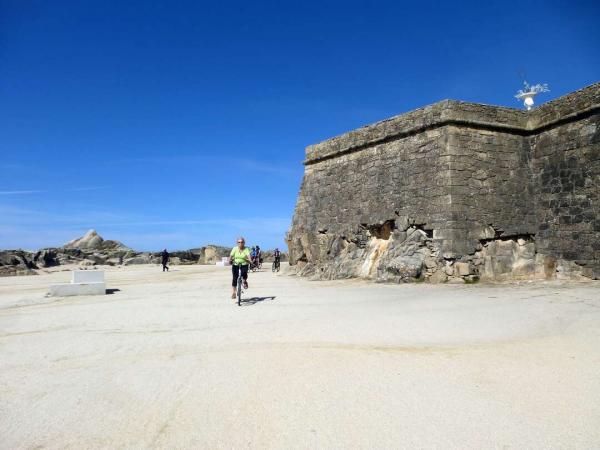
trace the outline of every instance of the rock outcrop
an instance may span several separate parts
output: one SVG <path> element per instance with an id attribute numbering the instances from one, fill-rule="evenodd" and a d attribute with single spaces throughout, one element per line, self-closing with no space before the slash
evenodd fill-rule
<path id="1" fill-rule="evenodd" d="M 29 275 L 35 275 L 36 273 L 34 269 L 38 268 L 33 261 L 32 253 L 21 250 L 4 250 L 0 252 L 0 276 Z"/>
<path id="2" fill-rule="evenodd" d="M 381 281 L 471 282 L 477 280 L 497 280 L 547 278 L 600 278 L 600 84 L 596 84 L 529 111 L 452 101 L 445 101 L 350 132 L 306 149 L 305 171 L 291 227 L 287 237 L 291 265 L 301 274 L 322 278 L 360 277 Z"/>
<path id="3" fill-rule="evenodd" d="M 73 240 L 58 248 L 47 248 L 34 252 L 30 252 L 22 250 L 8 250 L 0 251 L 0 276 L 25 275 L 35 275 L 37 270 L 68 264 L 76 264 L 83 267 L 107 265 L 111 266 L 145 264 L 161 264 L 161 252 L 138 252 L 117 241 L 104 239 L 94 230 L 90 230 L 83 236 Z M 187 250 L 170 252 L 170 265 L 189 264 L 213 264 L 230 253 L 230 248 L 212 245 Z"/>
<path id="4" fill-rule="evenodd" d="M 105 240 L 93 229 L 87 232 L 83 237 L 73 240 L 65 244 L 62 248 L 65 249 L 78 249 L 84 251 L 89 251 L 89 250 L 106 252 L 123 251 L 131 251 L 131 249 L 118 241 L 109 240 Z"/>

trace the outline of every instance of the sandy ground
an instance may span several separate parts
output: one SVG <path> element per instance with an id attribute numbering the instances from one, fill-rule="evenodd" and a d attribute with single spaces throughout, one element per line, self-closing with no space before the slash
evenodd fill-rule
<path id="1" fill-rule="evenodd" d="M 239 308 L 229 297 L 229 269 L 203 266 L 180 266 L 165 274 L 153 265 L 108 270 L 106 277 L 113 294 L 93 297 L 45 298 L 49 283 L 69 280 L 67 271 L 32 277 L 0 278 L 0 449 L 51 448 L 299 448 L 515 448 L 600 448 L 600 283 L 448 286 L 367 284 L 359 281 L 319 282 L 264 272 L 251 274 L 248 300 Z"/>

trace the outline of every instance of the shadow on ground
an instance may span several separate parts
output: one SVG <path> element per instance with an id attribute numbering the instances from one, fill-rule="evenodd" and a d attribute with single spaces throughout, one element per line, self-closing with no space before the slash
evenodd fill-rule
<path id="1" fill-rule="evenodd" d="M 246 299 L 242 299 L 241 304 L 241 306 L 250 306 L 255 304 L 261 302 L 268 300 L 272 301 L 277 297 L 273 296 L 269 296 L 267 297 L 254 297 Z"/>
<path id="2" fill-rule="evenodd" d="M 120 289 L 116 288 L 112 288 L 114 289 L 106 289 L 106 294 L 108 295 L 116 293 L 116 292 L 120 292 Z"/>

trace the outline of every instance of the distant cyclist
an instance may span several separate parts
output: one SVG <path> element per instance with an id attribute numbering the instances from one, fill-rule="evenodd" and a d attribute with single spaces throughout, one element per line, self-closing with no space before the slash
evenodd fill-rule
<path id="1" fill-rule="evenodd" d="M 262 254 L 259 246 L 257 244 L 256 249 L 256 262 L 255 264 L 259 267 L 262 262 Z"/>
<path id="2" fill-rule="evenodd" d="M 253 246 L 250 253 L 251 261 L 254 264 L 256 264 L 256 256 L 257 252 L 256 251 L 256 247 Z"/>
<path id="3" fill-rule="evenodd" d="M 238 277 L 242 275 L 244 289 L 248 289 L 248 284 L 247 280 L 248 276 L 248 266 L 251 262 L 250 249 L 245 246 L 245 239 L 241 237 L 237 239 L 237 246 L 233 247 L 230 254 L 230 262 L 232 265 L 232 273 L 233 277 L 232 282 L 232 299 L 236 299 L 236 290 Z"/>
<path id="4" fill-rule="evenodd" d="M 273 254 L 276 265 L 279 265 L 280 263 L 281 253 L 279 249 L 277 248 L 276 247 Z"/>

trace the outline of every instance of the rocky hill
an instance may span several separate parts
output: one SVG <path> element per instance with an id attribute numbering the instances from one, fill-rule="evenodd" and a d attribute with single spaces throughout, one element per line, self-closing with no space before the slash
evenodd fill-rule
<path id="1" fill-rule="evenodd" d="M 78 249 L 85 250 L 108 251 L 116 251 L 123 250 L 130 251 L 131 249 L 120 242 L 112 240 L 105 240 L 94 230 L 89 230 L 83 237 L 70 241 L 61 248 L 66 249 Z"/>
<path id="2" fill-rule="evenodd" d="M 37 270 L 60 265 L 75 264 L 81 266 L 94 266 L 107 265 L 112 266 L 123 265 L 160 263 L 160 252 L 138 252 L 118 241 L 104 239 L 94 230 L 89 230 L 84 236 L 70 241 L 61 247 L 42 249 L 36 252 L 32 252 L 21 250 L 0 250 L 0 276 L 23 275 L 35 275 Z M 170 252 L 171 258 L 170 264 L 213 264 L 225 256 L 229 256 L 230 248 L 214 245 L 209 245 L 188 250 Z"/>

